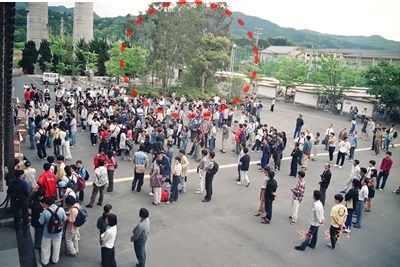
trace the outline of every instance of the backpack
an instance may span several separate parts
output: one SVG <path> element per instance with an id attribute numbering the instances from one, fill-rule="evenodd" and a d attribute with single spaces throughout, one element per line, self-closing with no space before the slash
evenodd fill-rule
<path id="1" fill-rule="evenodd" d="M 90 177 L 89 172 L 85 169 L 84 168 L 85 172 L 85 176 L 84 180 L 87 181 L 88 181 Z"/>
<path id="2" fill-rule="evenodd" d="M 62 222 L 59 217 L 58 214 L 59 207 L 57 207 L 54 212 L 49 208 L 47 209 L 51 214 L 51 215 L 47 224 L 47 229 L 50 234 L 56 234 L 62 232 L 63 229 Z"/>
<path id="3" fill-rule="evenodd" d="M 77 185 L 75 181 L 74 181 L 72 177 L 67 177 L 68 181 L 69 180 L 67 184 L 67 187 L 70 188 L 75 192 L 77 191 Z"/>
<path id="4" fill-rule="evenodd" d="M 168 190 L 163 190 L 161 194 L 161 202 L 167 202 L 169 199 L 169 194 Z"/>
<path id="5" fill-rule="evenodd" d="M 393 135 L 393 138 L 397 138 L 398 135 L 396 130 Z"/>
<path id="6" fill-rule="evenodd" d="M 40 136 L 39 140 L 40 144 L 45 144 L 47 140 L 47 136 L 46 135 L 39 132 Z"/>
<path id="7" fill-rule="evenodd" d="M 219 166 L 217 162 L 214 162 L 214 164 L 213 168 L 208 171 L 210 174 L 214 175 L 218 172 L 219 168 Z"/>
<path id="8" fill-rule="evenodd" d="M 74 222 L 74 226 L 79 227 L 83 225 L 87 220 L 88 216 L 88 214 L 86 210 L 82 208 L 74 207 L 74 208 L 78 209 L 78 214 Z"/>
<path id="9" fill-rule="evenodd" d="M 85 185 L 85 181 L 80 175 L 76 175 L 77 179 L 77 192 L 80 192 L 84 190 L 86 183 Z"/>

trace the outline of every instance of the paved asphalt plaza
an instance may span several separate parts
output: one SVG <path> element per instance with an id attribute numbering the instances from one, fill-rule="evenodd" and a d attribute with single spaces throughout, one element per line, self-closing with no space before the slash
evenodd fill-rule
<path id="1" fill-rule="evenodd" d="M 332 166 L 332 180 L 327 192 L 325 211 L 326 224 L 320 227 L 317 248 L 298 251 L 293 248 L 302 242 L 309 225 L 313 200 L 312 191 L 319 188 L 318 182 L 328 155 L 321 145 L 317 161 L 308 163 L 305 196 L 300 206 L 298 223 L 290 226 L 288 217 L 291 213 L 291 189 L 295 186 L 297 180 L 288 176 L 290 165 L 290 153 L 293 147 L 293 133 L 297 116 L 301 113 L 305 122 L 302 130 L 311 129 L 312 133 L 320 132 L 323 137 L 327 124 L 332 123 L 337 134 L 343 127 L 350 127 L 347 116 L 336 116 L 330 113 L 285 103 L 277 102 L 274 113 L 269 112 L 269 101 L 263 100 L 262 122 L 287 132 L 288 142 L 281 168 L 275 177 L 278 183 L 278 198 L 274 201 L 271 225 L 260 224 L 261 218 L 254 216 L 259 204 L 259 194 L 264 174 L 259 172 L 257 164 L 262 153 L 250 153 L 252 163 L 249 173 L 251 185 L 247 188 L 236 184 L 237 172 L 237 160 L 231 152 L 224 154 L 219 153 L 221 145 L 221 135 L 219 131 L 216 146 L 216 160 L 221 167 L 214 179 L 212 201 L 207 203 L 201 202 L 203 196 L 194 193 L 198 183 L 195 169 L 198 164 L 188 157 L 190 161 L 187 193 L 179 196 L 179 200 L 169 205 L 155 206 L 151 204 L 149 181 L 146 179 L 142 192 L 130 192 L 133 170 L 133 163 L 119 159 L 119 168 L 116 170 L 114 192 L 105 194 L 104 204 L 112 204 L 114 213 L 118 216 L 118 231 L 115 250 L 118 266 L 135 266 L 136 259 L 130 238 L 133 226 L 139 221 L 138 212 L 141 207 L 146 207 L 150 211 L 151 228 L 147 243 L 147 267 L 162 267 L 283 266 L 379 266 L 383 267 L 399 266 L 400 258 L 400 196 L 392 193 L 400 184 L 399 147 L 392 149 L 394 162 L 385 190 L 376 192 L 371 212 L 364 214 L 364 224 L 362 229 L 355 229 L 349 234 L 343 234 L 338 242 L 335 250 L 328 248 L 329 238 L 330 210 L 334 203 L 333 196 L 344 188 L 351 169 L 351 162 L 346 161 L 342 170 Z M 63 245 L 58 266 L 100 266 L 100 255 L 99 234 L 96 224 L 97 219 L 102 213 L 102 207 L 95 205 L 92 209 L 88 209 L 89 219 L 80 230 L 79 255 L 73 259 L 65 255 Z M 1 244 L 0 266 L 18 266 L 15 236 L 12 227 L 0 227 Z M 91 169 L 97 148 L 89 145 L 89 132 L 77 131 L 77 146 L 71 149 L 73 159 L 72 163 L 79 159 L 83 160 L 85 166 Z M 359 140 L 359 146 L 354 156 L 361 161 L 360 166 L 366 166 L 370 159 L 376 160 L 378 169 L 382 158 L 375 156 L 370 149 L 370 141 Z M 31 160 L 38 173 L 41 173 L 43 161 L 37 161 L 36 151 L 29 151 L 29 142 L 25 142 L 21 145 L 27 158 Z M 15 94 L 22 99 L 23 93 L 22 85 L 26 82 L 40 82 L 38 78 L 23 77 L 14 77 Z M 85 190 L 85 206 L 88 202 L 92 188 L 90 181 Z M 360 133 L 361 127 L 358 119 L 357 129 Z M 236 119 L 241 112 L 236 111 Z M 48 155 L 53 150 L 47 149 Z"/>

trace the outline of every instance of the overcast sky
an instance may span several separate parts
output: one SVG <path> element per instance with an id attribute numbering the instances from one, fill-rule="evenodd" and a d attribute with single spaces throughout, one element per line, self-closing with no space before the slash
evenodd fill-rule
<path id="1" fill-rule="evenodd" d="M 291 27 L 297 29 L 307 29 L 324 33 L 343 35 L 361 35 L 365 36 L 378 35 L 390 40 L 400 41 L 400 0 L 325 0 L 256 0 L 252 1 L 238 0 L 234 1 L 228 0 L 229 9 L 232 11 L 239 11 L 243 13 L 265 19 L 277 24 L 282 27 Z M 139 11 L 144 12 L 152 1 L 140 0 L 130 1 L 126 0 L 122 1 L 118 0 L 110 1 L 99 0 L 94 2 L 94 11 L 101 17 L 107 17 L 124 16 L 130 14 L 137 15 Z M 56 5 L 63 5 L 67 7 L 74 7 L 74 2 L 63 2 L 49 2 L 49 6 Z"/>

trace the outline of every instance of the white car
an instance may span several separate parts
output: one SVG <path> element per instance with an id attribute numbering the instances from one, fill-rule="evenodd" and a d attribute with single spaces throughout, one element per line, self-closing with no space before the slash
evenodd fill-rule
<path id="1" fill-rule="evenodd" d="M 47 85 L 50 84 L 55 84 L 55 85 L 60 83 L 64 83 L 65 82 L 65 78 L 61 75 L 57 73 L 50 73 L 46 72 L 44 73 L 43 73 L 41 78 L 43 83 Z"/>

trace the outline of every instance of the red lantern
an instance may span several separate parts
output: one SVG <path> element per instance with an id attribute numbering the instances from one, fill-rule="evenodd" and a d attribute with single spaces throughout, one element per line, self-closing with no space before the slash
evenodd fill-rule
<path id="1" fill-rule="evenodd" d="M 250 86 L 248 84 L 244 89 L 244 93 L 246 93 L 250 90 Z"/>
<path id="2" fill-rule="evenodd" d="M 162 113 L 160 114 L 164 113 L 164 110 L 161 108 L 157 108 L 156 111 L 158 113 Z"/>
<path id="3" fill-rule="evenodd" d="M 227 109 L 225 108 L 227 107 L 223 106 L 218 109 L 218 110 L 220 113 L 225 111 Z"/>
<path id="4" fill-rule="evenodd" d="M 210 117 L 211 116 L 211 112 L 209 111 L 206 112 L 202 115 L 205 117 Z"/>
<path id="5" fill-rule="evenodd" d="M 150 105 L 150 104 L 147 100 L 143 100 L 142 102 L 144 106 L 149 107 Z"/>
<path id="6" fill-rule="evenodd" d="M 193 114 L 188 114 L 188 118 L 190 119 L 194 119 L 195 118 L 195 114 L 191 113 Z"/>
<path id="7" fill-rule="evenodd" d="M 134 97 L 137 97 L 138 94 L 136 90 L 134 88 L 133 90 L 132 88 L 131 93 Z"/>
<path id="8" fill-rule="evenodd" d="M 179 114 L 177 113 L 173 113 L 170 115 L 174 118 L 179 118 Z"/>
<path id="9" fill-rule="evenodd" d="M 233 99 L 232 104 L 236 105 L 238 103 L 239 99 L 238 96 L 237 98 Z"/>

